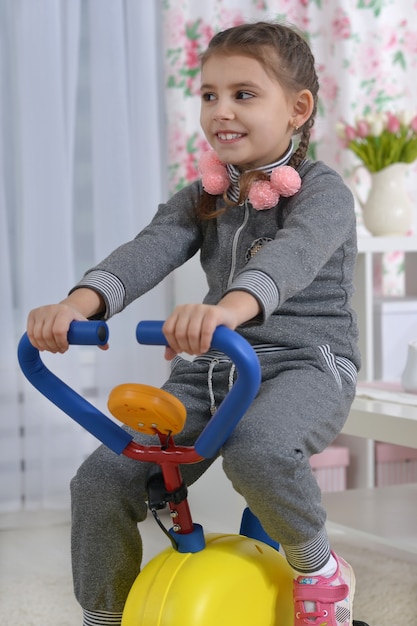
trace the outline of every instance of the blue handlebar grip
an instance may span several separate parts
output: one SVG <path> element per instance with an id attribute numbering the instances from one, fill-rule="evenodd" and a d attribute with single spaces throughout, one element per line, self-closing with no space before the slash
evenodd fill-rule
<path id="1" fill-rule="evenodd" d="M 261 382 L 261 370 L 258 357 L 250 344 L 240 335 L 224 326 L 218 326 L 215 331 L 212 340 L 211 347 L 224 353 L 235 363 L 237 372 L 237 380 L 195 443 L 195 448 L 198 454 L 205 458 L 211 458 L 215 456 L 226 441 L 256 396 Z M 168 345 L 162 331 L 163 321 L 141 321 L 137 327 L 136 334 L 138 342 L 147 345 Z"/>
<path id="2" fill-rule="evenodd" d="M 103 321 L 73 321 L 70 325 L 67 337 L 69 343 L 75 345 L 106 345 L 109 337 L 108 325 Z"/>
<path id="3" fill-rule="evenodd" d="M 163 334 L 162 329 L 164 322 L 156 320 L 146 320 L 138 323 L 136 330 L 136 337 L 138 342 L 143 345 L 167 345 L 167 340 Z"/>

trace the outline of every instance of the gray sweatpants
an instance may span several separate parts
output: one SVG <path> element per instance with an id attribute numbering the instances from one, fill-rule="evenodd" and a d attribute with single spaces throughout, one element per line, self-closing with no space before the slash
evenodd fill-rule
<path id="1" fill-rule="evenodd" d="M 259 394 L 221 451 L 224 470 L 236 490 L 242 495 L 269 535 L 285 547 L 307 544 L 323 531 L 326 515 L 321 503 L 321 494 L 309 464 L 309 457 L 328 446 L 342 429 L 355 393 L 355 374 L 353 365 L 345 359 L 335 359 L 325 347 L 277 351 L 259 355 L 262 368 L 262 382 Z M 75 594 L 82 607 L 90 611 L 122 612 L 128 592 L 140 570 L 142 546 L 137 524 L 147 516 L 145 482 L 148 465 L 116 454 L 101 445 L 83 464 L 71 484 L 72 500 L 72 551 Z M 222 362 L 211 368 L 206 359 L 197 359 L 193 362 L 178 360 L 164 389 L 178 397 L 187 408 L 187 421 L 183 432 L 175 438 L 177 443 L 186 445 L 193 442 L 210 418 L 209 377 L 218 406 L 229 389 L 230 362 Z M 194 465 L 181 466 L 185 483 L 191 484 L 207 469 L 213 460 L 208 460 Z M 135 432 L 135 440 L 149 443 L 150 439 Z"/>

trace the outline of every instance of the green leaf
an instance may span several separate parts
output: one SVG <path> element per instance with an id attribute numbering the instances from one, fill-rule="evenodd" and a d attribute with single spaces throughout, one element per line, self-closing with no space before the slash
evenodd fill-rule
<path id="1" fill-rule="evenodd" d="M 380 90 L 381 91 L 378 91 L 376 96 L 374 100 L 374 105 L 377 111 L 380 111 L 388 109 L 387 105 L 392 103 L 394 102 L 396 98 L 395 98 Z"/>
<path id="2" fill-rule="evenodd" d="M 195 78 L 200 72 L 200 68 L 198 67 L 194 68 L 181 68 L 180 73 L 182 76 L 186 77 Z"/>
<path id="3" fill-rule="evenodd" d="M 168 88 L 172 88 L 176 87 L 176 81 L 174 76 L 172 75 L 170 75 L 167 80 L 167 86 Z"/>
<path id="4" fill-rule="evenodd" d="M 396 64 L 400 65 L 402 69 L 406 69 L 406 63 L 404 55 L 402 51 L 397 51 L 394 55 L 393 59 L 393 63 L 394 65 Z"/>
<path id="5" fill-rule="evenodd" d="M 167 58 L 171 58 L 171 63 L 175 63 L 181 54 L 182 48 L 171 48 L 173 49 L 168 49 L 167 54 Z"/>
<path id="6" fill-rule="evenodd" d="M 186 35 L 188 39 L 193 40 L 197 40 L 201 36 L 199 32 L 198 31 L 202 20 L 199 17 L 194 23 L 186 25 Z"/>
<path id="7" fill-rule="evenodd" d="M 198 134 L 196 131 L 194 134 L 189 137 L 187 141 L 186 146 L 187 153 L 191 154 L 196 152 L 196 149 L 195 144 Z"/>
<path id="8" fill-rule="evenodd" d="M 358 9 L 365 9 L 363 10 L 369 9 L 373 10 L 375 17 L 379 17 L 380 14 L 385 4 L 385 0 L 359 0 L 357 6 Z"/>
<path id="9" fill-rule="evenodd" d="M 322 100 L 319 97 L 317 104 L 317 110 L 320 117 L 325 117 L 325 108 Z"/>
<path id="10" fill-rule="evenodd" d="M 377 79 L 373 78 L 372 79 L 366 80 L 361 81 L 360 86 L 365 92 L 368 96 L 373 90 Z"/>

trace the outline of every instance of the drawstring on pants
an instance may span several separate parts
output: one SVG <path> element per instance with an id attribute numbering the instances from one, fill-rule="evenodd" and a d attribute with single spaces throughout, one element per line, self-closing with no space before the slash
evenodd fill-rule
<path id="1" fill-rule="evenodd" d="M 215 398 L 213 383 L 213 373 L 215 368 L 220 362 L 218 358 L 213 358 L 210 363 L 208 371 L 208 386 L 210 402 L 210 412 L 213 416 L 217 409 Z M 228 386 L 229 392 L 233 386 L 234 382 L 234 375 L 236 370 L 236 366 L 232 362 L 229 373 Z"/>

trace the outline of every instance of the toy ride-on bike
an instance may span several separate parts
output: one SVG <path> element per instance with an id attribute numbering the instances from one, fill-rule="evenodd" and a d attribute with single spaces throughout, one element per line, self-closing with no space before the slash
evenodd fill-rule
<path id="1" fill-rule="evenodd" d="M 177 446 L 173 438 L 182 430 L 186 417 L 186 409 L 179 400 L 161 389 L 139 384 L 120 385 L 111 391 L 108 402 L 109 410 L 118 420 L 143 433 L 158 436 L 160 444 L 146 446 L 135 442 L 132 435 L 87 401 L 48 370 L 25 333 L 19 343 L 18 356 L 21 369 L 33 386 L 114 452 L 134 459 L 153 463 L 148 480 L 148 506 L 172 545 L 147 563 L 131 588 L 123 613 L 122 626 L 287 626 L 293 626 L 292 570 L 278 550 L 279 546 L 268 537 L 257 519 L 247 507 L 243 513 L 240 534 L 204 534 L 202 526 L 193 522 L 187 498 L 187 488 L 181 477 L 180 465 L 215 457 L 257 394 L 261 379 L 259 361 L 252 347 L 238 334 L 224 327 L 218 327 L 213 335 L 212 348 L 225 353 L 236 366 L 237 380 L 193 446 Z M 72 322 L 68 336 L 69 343 L 81 345 L 104 345 L 109 337 L 106 322 Z M 138 323 L 136 334 L 139 344 L 166 345 L 160 321 Z M 158 516 L 158 510 L 168 506 L 173 523 L 172 529 L 166 530 Z M 355 626 L 368 626 L 363 622 L 353 621 Z"/>

